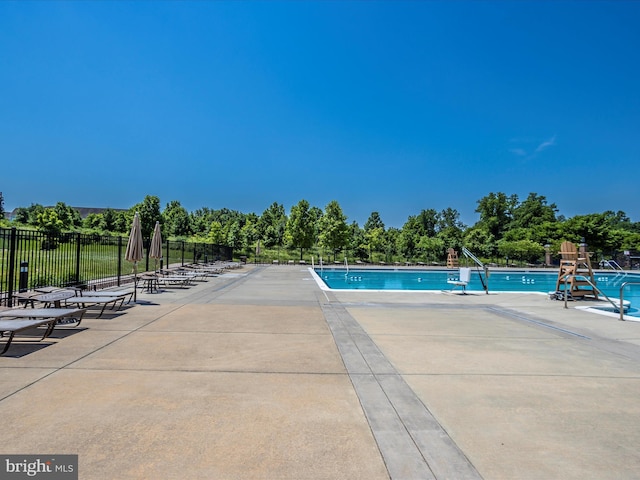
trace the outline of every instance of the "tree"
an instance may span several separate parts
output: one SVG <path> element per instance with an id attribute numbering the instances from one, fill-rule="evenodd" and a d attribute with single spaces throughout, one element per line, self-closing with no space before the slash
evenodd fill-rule
<path id="1" fill-rule="evenodd" d="M 20 224 L 34 226 L 38 227 L 38 215 L 44 211 L 44 207 L 40 204 L 31 204 L 30 207 L 20 207 L 16 209 L 14 221 Z"/>
<path id="2" fill-rule="evenodd" d="M 173 200 L 167 204 L 165 209 L 162 214 L 164 226 L 164 230 L 167 235 L 178 236 L 187 236 L 192 233 L 188 211 L 177 201 Z"/>
<path id="3" fill-rule="evenodd" d="M 44 209 L 38 213 L 37 224 L 37 228 L 46 235 L 47 238 L 42 242 L 42 250 L 52 250 L 57 248 L 58 242 L 58 237 L 63 229 L 63 223 L 59 218 L 55 209 L 50 208 Z"/>
<path id="4" fill-rule="evenodd" d="M 373 254 L 381 250 L 384 245 L 384 240 L 385 226 L 378 212 L 375 211 L 371 213 L 364 226 L 364 234 L 369 252 L 369 260 L 373 262 Z"/>
<path id="5" fill-rule="evenodd" d="M 310 210 L 309 202 L 305 200 L 300 200 L 296 205 L 292 206 L 286 227 L 286 237 L 290 245 L 300 249 L 300 259 L 302 259 L 304 249 L 309 248 L 314 245 L 315 237 L 315 218 L 317 214 Z"/>
<path id="6" fill-rule="evenodd" d="M 109 232 L 117 232 L 122 231 L 117 229 L 118 213 L 114 209 L 110 208 L 106 208 L 102 213 L 102 218 L 103 222 L 102 227 L 104 231 Z"/>
<path id="7" fill-rule="evenodd" d="M 162 216 L 160 210 L 160 199 L 156 196 L 146 195 L 142 203 L 137 204 L 130 209 L 131 217 L 136 212 L 138 212 L 140 219 L 142 235 L 143 239 L 150 239 L 155 225 L 156 221 L 162 221 Z"/>
<path id="8" fill-rule="evenodd" d="M 346 222 L 347 217 L 343 213 L 341 208 L 337 201 L 333 200 L 325 207 L 324 215 L 319 220 L 319 237 L 320 245 L 329 249 L 333 254 L 335 262 L 337 252 L 341 250 L 347 246 L 349 239 L 349 228 Z"/>
<path id="9" fill-rule="evenodd" d="M 487 258 L 497 254 L 497 248 L 496 241 L 492 234 L 488 232 L 488 230 L 484 228 L 474 226 L 466 231 L 464 237 L 464 245 L 477 256 Z"/>
<path id="10" fill-rule="evenodd" d="M 283 205 L 282 205 L 275 202 L 264 211 L 258 222 L 258 229 L 265 247 L 270 247 L 277 246 L 278 248 L 282 246 L 284 241 L 284 237 L 287 220 L 285 210 Z"/>
<path id="11" fill-rule="evenodd" d="M 29 220 L 29 212 L 28 208 L 23 207 L 19 207 L 15 210 L 14 217 L 14 221 L 17 223 L 25 225 L 28 224 Z"/>
<path id="12" fill-rule="evenodd" d="M 0 192 L 0 219 L 4 219 L 5 214 L 4 205 L 4 201 L 3 194 L 4 193 Z"/>
<path id="13" fill-rule="evenodd" d="M 441 252 L 441 258 L 444 258 L 447 248 L 453 248 L 459 252 L 464 244 L 464 231 L 457 227 L 447 227 L 442 229 L 437 233 L 436 238 L 442 242 L 443 248 Z"/>
<path id="14" fill-rule="evenodd" d="M 545 253 L 544 247 L 538 243 L 526 239 L 515 241 L 508 241 L 503 239 L 498 242 L 498 251 L 502 257 L 513 259 L 516 259 L 530 263 L 534 263 L 543 257 Z"/>
<path id="15" fill-rule="evenodd" d="M 423 210 L 417 215 L 416 220 L 419 227 L 419 232 L 421 236 L 426 236 L 431 237 L 435 236 L 439 218 L 437 212 L 433 209 Z"/>
<path id="16" fill-rule="evenodd" d="M 448 207 L 440 212 L 438 219 L 437 229 L 439 232 L 449 228 L 453 228 L 461 231 L 467 227 L 460 221 L 460 213 L 455 209 Z"/>
<path id="17" fill-rule="evenodd" d="M 458 251 L 460 251 L 463 245 L 464 231 L 466 227 L 460 220 L 460 215 L 457 209 L 447 208 L 442 210 L 438 216 L 437 232 L 436 237 L 443 243 L 443 249 L 440 256 L 444 257 L 447 248 L 453 248 Z"/>
<path id="18" fill-rule="evenodd" d="M 318 234 L 319 230 L 318 229 L 319 221 L 323 215 L 323 211 L 319 207 L 313 206 L 309 208 L 309 214 L 312 225 L 313 236 L 312 245 L 317 244 L 318 240 Z"/>
<path id="19" fill-rule="evenodd" d="M 39 213 L 37 222 L 39 230 L 49 235 L 56 235 L 60 234 L 63 228 L 63 223 L 60 219 L 55 209 L 48 208 Z"/>
<path id="20" fill-rule="evenodd" d="M 513 219 L 509 228 L 527 228 L 547 222 L 554 222 L 558 220 L 556 218 L 557 208 L 555 204 L 547 205 L 546 197 L 531 192 L 526 199 L 513 209 Z"/>
<path id="21" fill-rule="evenodd" d="M 366 260 L 368 257 L 368 252 L 364 235 L 364 232 L 354 220 L 349 227 L 350 232 L 349 233 L 350 242 L 349 243 L 349 248 L 352 252 L 353 256 L 359 260 Z"/>
<path id="22" fill-rule="evenodd" d="M 621 244 L 622 249 L 636 251 L 636 252 L 640 251 L 640 233 L 632 232 L 627 232 L 623 239 L 622 246 Z"/>
<path id="23" fill-rule="evenodd" d="M 416 254 L 416 249 L 420 239 L 420 225 L 416 216 L 409 216 L 402 228 L 398 237 L 397 242 L 399 252 L 404 256 L 407 261 L 412 261 Z"/>
<path id="24" fill-rule="evenodd" d="M 377 228 L 384 230 L 385 226 L 380 217 L 379 212 L 375 211 L 370 214 L 370 215 L 364 225 L 364 229 L 365 233 Z"/>
<path id="25" fill-rule="evenodd" d="M 597 214 L 579 215 L 573 217 L 565 221 L 562 225 L 562 230 L 566 239 L 580 244 L 582 237 L 588 245 L 590 251 L 611 252 L 620 250 L 624 236 L 624 230 L 614 228 L 610 225 L 615 222 L 616 216 L 612 211 Z"/>
<path id="26" fill-rule="evenodd" d="M 101 230 L 103 227 L 103 214 L 97 213 L 90 213 L 85 218 L 83 222 L 83 227 L 88 229 L 97 230 Z"/>
<path id="27" fill-rule="evenodd" d="M 245 249 L 248 254 L 256 244 L 259 239 L 259 234 L 257 226 L 259 218 L 255 214 L 251 213 L 246 215 L 243 225 L 242 225 L 240 234 L 242 239 L 242 245 Z"/>
<path id="28" fill-rule="evenodd" d="M 80 215 L 78 211 L 67 205 L 63 202 L 58 202 L 54 208 L 55 213 L 56 212 L 59 219 L 62 223 L 62 230 L 69 230 L 73 229 L 82 225 L 82 220 Z"/>
<path id="29" fill-rule="evenodd" d="M 369 251 L 369 255 L 370 261 L 374 261 L 373 254 L 383 250 L 385 237 L 384 238 L 385 230 L 379 227 L 371 229 L 365 233 L 365 237 L 368 247 Z"/>
<path id="30" fill-rule="evenodd" d="M 442 239 L 435 237 L 430 237 L 426 235 L 422 235 L 417 245 L 417 249 L 420 255 L 425 258 L 425 261 L 429 259 L 434 260 L 440 257 L 447 247 L 445 245 Z"/>
<path id="31" fill-rule="evenodd" d="M 492 192 L 478 201 L 478 206 L 475 211 L 480 214 L 480 219 L 475 226 L 481 227 L 486 229 L 490 235 L 497 239 L 501 238 L 507 226 L 511 221 L 513 217 L 513 212 L 518 202 L 518 195 L 512 195 L 508 198 L 503 192 L 495 193 Z"/>
<path id="32" fill-rule="evenodd" d="M 386 230 L 384 237 L 384 244 L 386 259 L 387 262 L 391 262 L 393 258 L 398 252 L 398 239 L 400 235 L 400 230 L 396 228 L 391 227 Z"/>
<path id="33" fill-rule="evenodd" d="M 206 239 L 210 242 L 216 245 L 226 245 L 226 240 L 222 226 L 220 222 L 214 221 L 211 225 L 208 233 Z"/>
<path id="34" fill-rule="evenodd" d="M 241 232 L 242 227 L 239 220 L 235 220 L 230 222 L 225 223 L 222 228 L 223 236 L 226 239 L 225 244 L 232 247 L 236 250 L 240 249 L 243 244 L 243 240 Z"/>
<path id="35" fill-rule="evenodd" d="M 190 218 L 190 224 L 191 230 L 194 235 L 206 235 L 210 228 L 213 221 L 217 221 L 213 217 L 212 212 L 209 208 L 205 207 L 204 208 L 198 209 L 194 211 L 189 214 Z M 218 221 L 222 226 L 223 224 L 219 220 Z"/>
<path id="36" fill-rule="evenodd" d="M 109 231 L 114 232 L 124 233 L 128 232 L 130 228 L 131 220 L 128 215 L 128 211 L 114 211 L 113 226 Z M 106 225 L 108 229 L 108 224 L 106 224 Z"/>

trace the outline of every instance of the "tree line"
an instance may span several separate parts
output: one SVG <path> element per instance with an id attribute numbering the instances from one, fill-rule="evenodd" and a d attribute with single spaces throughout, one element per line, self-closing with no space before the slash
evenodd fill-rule
<path id="1" fill-rule="evenodd" d="M 164 238 L 230 246 L 238 254 L 269 257 L 284 251 L 290 255 L 294 252 L 301 258 L 310 251 L 327 259 L 339 260 L 344 255 L 365 262 L 438 262 L 445 259 L 448 247 L 459 251 L 463 245 L 480 258 L 539 263 L 544 259 L 545 251 L 558 252 L 561 241 L 586 242 L 590 251 L 613 259 L 620 251 L 640 251 L 640 222 L 632 222 L 624 212 L 609 211 L 566 218 L 558 213 L 557 205 L 548 202 L 545 196 L 531 193 L 522 201 L 515 195 L 492 192 L 477 201 L 478 222 L 470 226 L 463 224 L 458 211 L 450 207 L 443 210 L 425 209 L 408 217 L 402 228 L 386 227 L 379 213 L 373 210 L 364 225 L 348 221 L 338 201 L 331 201 L 322 209 L 303 199 L 291 207 L 288 215 L 282 204 L 274 202 L 259 215 L 232 210 L 203 208 L 189 212 L 177 201 L 169 201 L 162 210 L 158 196 L 146 196 L 143 201 L 126 210 L 106 209 L 100 213 L 92 213 L 83 219 L 78 211 L 60 201 L 52 208 L 36 204 L 16 209 L 12 221 L 3 220 L 3 225 L 33 228 L 52 234 L 68 231 L 127 235 L 134 212 L 139 212 L 144 238 L 150 237 L 157 220 L 161 223 Z M 0 213 L 4 213 L 3 198 L 0 192 Z"/>

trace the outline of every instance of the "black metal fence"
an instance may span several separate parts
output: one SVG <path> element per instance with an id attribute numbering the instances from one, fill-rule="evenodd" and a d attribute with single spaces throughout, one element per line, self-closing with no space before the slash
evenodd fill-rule
<path id="1" fill-rule="evenodd" d="M 37 231 L 0 228 L 0 304 L 11 306 L 14 292 L 24 291 L 43 286 L 54 286 L 58 287 L 75 286 L 90 289 L 95 289 L 122 285 L 133 281 L 133 273 L 134 265 L 124 259 L 127 241 L 127 237 L 74 233 L 65 233 L 58 235 L 50 235 Z M 149 271 L 170 265 L 183 265 L 187 263 L 202 263 L 218 260 L 231 260 L 234 252 L 231 247 L 209 244 L 166 240 L 163 244 L 163 258 L 159 261 L 148 258 L 150 239 L 145 239 L 145 258 L 134 267 L 139 272 Z"/>

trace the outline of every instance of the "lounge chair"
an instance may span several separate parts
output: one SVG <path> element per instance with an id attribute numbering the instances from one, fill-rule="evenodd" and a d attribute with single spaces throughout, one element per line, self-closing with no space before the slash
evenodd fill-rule
<path id="1" fill-rule="evenodd" d="M 458 286 L 462 287 L 462 293 L 466 295 L 466 287 L 470 280 L 471 272 L 471 267 L 460 267 L 459 270 L 459 274 L 457 279 L 448 279 L 446 283 L 454 285 L 451 290 L 452 291 Z"/>
<path id="2" fill-rule="evenodd" d="M 18 305 L 23 304 L 25 308 L 28 306 L 35 307 L 36 297 L 42 293 L 35 291 L 29 291 L 27 292 L 17 292 L 13 293 L 13 297 Z"/>
<path id="3" fill-rule="evenodd" d="M 75 304 L 80 306 L 84 309 L 94 306 L 102 306 L 97 318 L 101 317 L 107 305 L 112 304 L 111 310 L 121 308 L 128 293 L 124 295 L 115 296 L 103 295 L 87 295 L 70 297 L 64 301 L 68 304 Z"/>
<path id="4" fill-rule="evenodd" d="M 224 269 L 222 266 L 209 265 L 203 264 L 202 265 L 198 264 L 192 264 L 188 265 L 185 265 L 181 267 L 187 271 L 191 271 L 195 273 L 202 273 L 206 274 L 210 276 L 215 276 L 219 274 L 223 273 Z"/>
<path id="5" fill-rule="evenodd" d="M 82 319 L 85 309 L 62 309 L 54 308 L 32 309 L 8 309 L 2 308 L 0 312 L 0 338 L 7 338 L 6 342 L 0 354 L 1 355 L 7 351 L 15 335 L 23 331 L 36 328 L 40 326 L 47 326 L 41 339 L 48 337 L 53 331 L 56 324 L 71 319 L 79 325 Z"/>
<path id="6" fill-rule="evenodd" d="M 47 293 L 43 293 L 33 298 L 38 301 L 44 303 L 44 308 L 48 308 L 52 306 L 55 308 L 60 308 L 62 301 L 76 296 L 77 292 L 74 290 L 61 289 Z"/>
<path id="7" fill-rule="evenodd" d="M 33 329 L 46 324 L 47 327 L 41 339 L 42 340 L 48 336 L 49 336 L 57 320 L 47 319 L 26 319 L 0 319 L 0 338 L 6 338 L 5 344 L 0 354 L 1 355 L 5 353 L 10 346 L 15 335 L 23 331 Z"/>
<path id="8" fill-rule="evenodd" d="M 79 297 L 86 296 L 94 296 L 117 297 L 123 297 L 127 299 L 126 303 L 129 304 L 133 298 L 133 294 L 134 294 L 133 290 L 129 291 L 130 290 L 98 290 L 94 291 L 86 292 L 83 294 L 81 291 Z"/>
<path id="9" fill-rule="evenodd" d="M 193 275 L 181 274 L 172 274 L 168 272 L 161 272 L 157 276 L 156 281 L 158 286 L 162 286 L 166 287 L 177 286 L 181 288 L 185 288 L 191 284 L 191 280 L 193 279 Z"/>
<path id="10" fill-rule="evenodd" d="M 186 266 L 179 267 L 168 272 L 171 274 L 190 276 L 193 281 L 207 281 L 210 276 L 212 277 L 217 275 L 211 272 L 201 269 L 193 268 L 195 267 L 184 265 Z"/>

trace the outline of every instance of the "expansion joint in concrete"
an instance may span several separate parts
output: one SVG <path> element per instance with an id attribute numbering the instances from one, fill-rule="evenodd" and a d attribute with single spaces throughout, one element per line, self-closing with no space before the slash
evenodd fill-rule
<path id="1" fill-rule="evenodd" d="M 480 479 L 480 475 L 476 469 L 364 330 L 339 302 L 319 302 L 323 312 L 384 461 L 391 480 L 464 479 Z"/>

